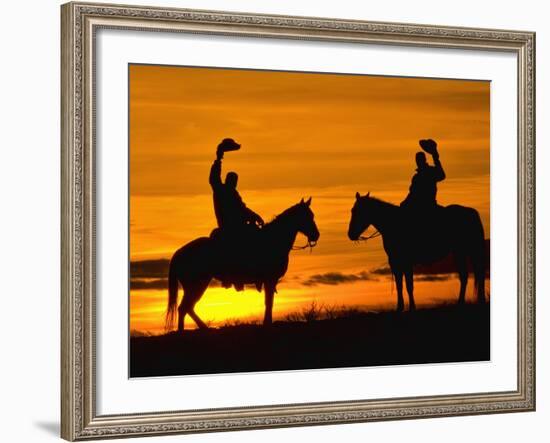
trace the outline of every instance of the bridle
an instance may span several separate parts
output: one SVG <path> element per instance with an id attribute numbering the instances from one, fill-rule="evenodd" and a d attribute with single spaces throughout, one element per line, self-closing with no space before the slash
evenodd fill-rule
<path id="1" fill-rule="evenodd" d="M 357 242 L 363 241 L 367 241 L 374 238 L 378 237 L 382 235 L 378 230 L 375 230 L 375 232 L 367 236 L 360 235 L 356 241 Z"/>
<path id="2" fill-rule="evenodd" d="M 358 240 L 356 241 L 367 241 L 374 238 L 381 236 L 381 234 L 377 229 L 375 232 L 368 236 L 359 236 Z"/>
<path id="3" fill-rule="evenodd" d="M 291 250 L 303 250 L 309 248 L 310 248 L 310 253 L 311 253 L 313 248 L 317 245 L 317 241 L 313 241 L 308 238 L 307 242 L 305 245 L 301 246 L 292 246 Z"/>
<path id="4" fill-rule="evenodd" d="M 291 250 L 303 250 L 309 247 L 311 252 L 313 248 L 317 245 L 317 241 L 312 241 L 308 239 L 307 244 L 306 244 L 302 246 L 292 246 Z"/>

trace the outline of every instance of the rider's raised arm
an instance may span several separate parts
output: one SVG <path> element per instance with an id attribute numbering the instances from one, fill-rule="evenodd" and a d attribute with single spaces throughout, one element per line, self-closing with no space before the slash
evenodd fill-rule
<path id="1" fill-rule="evenodd" d="M 211 167 L 209 178 L 209 182 L 212 188 L 214 189 L 218 188 L 222 186 L 221 173 L 221 159 L 217 158 L 213 163 Z"/>
<path id="2" fill-rule="evenodd" d="M 434 162 L 434 177 L 437 182 L 444 180 L 446 177 L 446 175 L 444 171 L 438 155 L 436 157 L 434 154 L 433 158 Z"/>

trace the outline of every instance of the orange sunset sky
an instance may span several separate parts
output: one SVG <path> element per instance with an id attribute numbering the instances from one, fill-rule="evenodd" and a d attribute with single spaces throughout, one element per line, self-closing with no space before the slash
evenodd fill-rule
<path id="1" fill-rule="evenodd" d="M 130 151 L 130 258 L 131 262 L 130 329 L 162 333 L 167 299 L 162 264 L 178 248 L 197 237 L 208 235 L 216 225 L 208 176 L 218 142 L 228 136 L 242 144 L 242 150 L 225 154 L 222 175 L 231 170 L 239 172 L 239 190 L 245 202 L 267 221 L 304 197 L 313 196 L 312 207 L 321 236 L 317 248 L 291 252 L 289 271 L 279 285 L 274 306 L 275 319 L 314 302 L 330 306 L 353 305 L 375 310 L 395 307 L 396 297 L 390 278 L 376 271 L 388 266 L 380 237 L 358 245 L 348 240 L 346 233 L 356 190 L 398 204 L 406 195 L 414 170 L 419 138 L 435 138 L 447 177 L 438 187 L 438 202 L 443 205 L 457 203 L 476 208 L 482 217 L 486 238 L 490 238 L 490 82 L 471 81 L 203 68 L 129 65 Z M 247 319 L 263 317 L 263 295 L 250 288 L 241 293 L 211 286 L 195 309 L 202 319 L 219 325 L 230 319 Z M 458 278 L 419 276 L 414 283 L 418 306 L 457 301 Z M 305 244 L 305 237 L 298 236 L 297 245 Z M 467 297 L 471 300 L 473 287 L 470 283 Z M 195 326 L 189 318 L 185 325 Z"/>

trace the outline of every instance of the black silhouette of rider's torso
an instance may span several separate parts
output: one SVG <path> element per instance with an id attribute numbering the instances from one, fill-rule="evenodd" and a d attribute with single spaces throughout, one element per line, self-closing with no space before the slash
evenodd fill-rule
<path id="1" fill-rule="evenodd" d="M 424 209 L 435 208 L 437 205 L 436 199 L 437 191 L 437 182 L 441 181 L 445 179 L 445 174 L 439 161 L 437 161 L 435 166 L 425 165 L 417 169 L 416 172 L 412 178 L 409 193 L 406 198 L 401 204 L 402 207 L 420 209 Z"/>
<path id="2" fill-rule="evenodd" d="M 223 184 L 221 186 L 214 190 L 213 195 L 215 215 L 219 227 L 225 229 L 236 229 L 246 224 L 246 219 L 243 212 L 244 203 L 240 195 L 236 189 Z"/>
<path id="3" fill-rule="evenodd" d="M 445 180 L 445 173 L 438 158 L 434 159 L 435 167 L 427 164 L 419 166 L 412 178 L 409 193 L 401 205 L 405 211 L 405 225 L 403 231 L 405 237 L 401 240 L 408 244 L 410 249 L 414 251 L 417 261 L 422 262 L 439 253 L 438 251 L 442 246 L 441 241 L 442 235 L 441 230 L 444 225 L 441 221 L 442 213 L 442 207 L 438 205 L 436 200 L 437 190 L 437 182 Z"/>
<path id="4" fill-rule="evenodd" d="M 421 169 L 417 169 L 417 171 L 412 178 L 409 192 L 412 200 L 421 205 L 428 203 L 432 203 L 435 204 L 437 191 L 437 184 L 435 167 L 430 166 L 426 166 Z"/>
<path id="5" fill-rule="evenodd" d="M 222 182 L 221 177 L 221 160 L 216 160 L 213 164 L 211 169 L 209 181 L 213 191 L 213 199 L 214 209 L 218 227 L 224 230 L 241 230 L 248 228 L 249 215 L 250 211 L 245 204 L 236 188 L 230 186 Z"/>

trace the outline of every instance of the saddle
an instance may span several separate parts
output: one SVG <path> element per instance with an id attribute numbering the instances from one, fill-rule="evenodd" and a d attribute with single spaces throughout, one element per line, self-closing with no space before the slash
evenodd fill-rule
<path id="1" fill-rule="evenodd" d="M 260 252 L 261 238 L 261 230 L 254 226 L 250 225 L 245 225 L 236 229 L 227 229 L 217 228 L 213 230 L 210 236 L 214 243 L 216 249 L 218 261 L 216 267 L 218 271 L 216 277 L 221 281 L 223 288 L 228 288 L 234 286 L 237 291 L 244 291 L 244 285 L 248 283 L 254 283 L 259 292 L 263 286 L 259 276 L 259 262 L 258 257 Z"/>
<path id="2" fill-rule="evenodd" d="M 413 254 L 415 263 L 427 263 L 433 261 L 435 257 L 440 257 L 446 249 L 445 240 L 447 236 L 448 222 L 447 218 L 446 207 L 438 205 L 417 207 L 409 204 L 409 206 L 402 206 L 404 227 L 403 231 L 410 249 Z"/>

